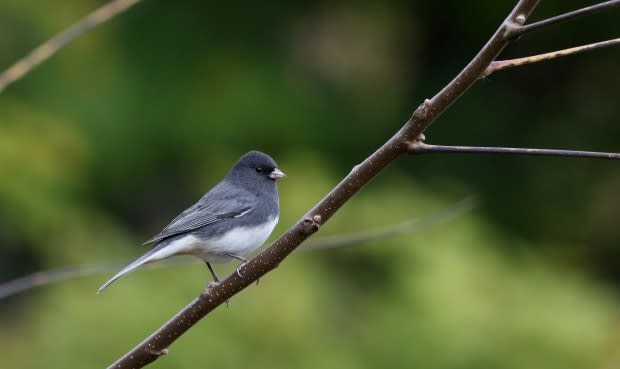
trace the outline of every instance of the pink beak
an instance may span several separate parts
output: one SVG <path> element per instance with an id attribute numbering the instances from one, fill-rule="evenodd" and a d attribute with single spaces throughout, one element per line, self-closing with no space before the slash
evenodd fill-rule
<path id="1" fill-rule="evenodd" d="M 269 178 L 276 180 L 286 177 L 286 174 L 277 168 L 276 168 L 269 174 Z"/>

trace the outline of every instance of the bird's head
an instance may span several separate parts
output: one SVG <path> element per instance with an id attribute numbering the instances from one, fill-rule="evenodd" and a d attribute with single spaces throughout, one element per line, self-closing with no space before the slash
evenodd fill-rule
<path id="1" fill-rule="evenodd" d="M 233 179 L 241 182 L 250 184 L 255 183 L 273 182 L 286 176 L 285 173 L 278 169 L 275 161 L 267 154 L 257 151 L 250 151 L 241 157 L 231 170 L 229 176 Z"/>

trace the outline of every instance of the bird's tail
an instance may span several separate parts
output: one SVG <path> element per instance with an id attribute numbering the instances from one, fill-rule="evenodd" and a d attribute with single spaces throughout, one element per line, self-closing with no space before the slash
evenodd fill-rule
<path id="1" fill-rule="evenodd" d="M 107 287 L 119 279 L 143 265 L 149 263 L 163 259 L 158 252 L 160 248 L 159 247 L 155 247 L 133 262 L 125 267 L 110 279 L 101 286 L 98 290 L 97 294 L 101 293 Z"/>

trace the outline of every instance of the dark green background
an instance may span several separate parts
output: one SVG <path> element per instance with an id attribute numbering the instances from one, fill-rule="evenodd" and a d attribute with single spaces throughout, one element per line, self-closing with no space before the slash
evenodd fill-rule
<path id="1" fill-rule="evenodd" d="M 145 0 L 130 11 L 82 37 L 0 95 L 0 281 L 9 280 L 41 269 L 135 258 L 143 252 L 140 244 L 219 180 L 242 152 L 257 148 L 273 155 L 290 177 L 280 183 L 282 215 L 272 239 L 291 225 L 355 165 L 391 136 L 424 98 L 432 96 L 470 60 L 512 8 L 510 1 L 225 2 Z M 200 323 L 174 345 L 169 356 L 152 365 L 156 368 L 219 367 L 294 368 L 597 368 L 618 366 L 620 170 L 614 161 L 435 154 L 401 158 L 344 207 L 320 233 L 333 234 L 371 229 L 431 214 L 470 194 L 480 199 L 478 208 L 454 221 L 400 237 L 346 249 L 296 253 L 273 272 Z M 94 293 L 110 274 L 77 279 L 41 288 L 0 301 L 0 368 L 80 368 L 105 366 L 134 345 L 196 295 L 209 277 L 203 265 L 195 263 L 179 267 L 134 273 L 98 297 Z M 620 151 L 619 48 L 613 48 L 503 72 L 479 82 L 426 132 L 429 143 L 512 146 Z M 0 69 L 4 69 L 32 49 L 100 5 L 102 1 L 66 0 L 58 2 L 3 0 L 0 4 Z M 528 35 L 509 47 L 502 57 L 517 57 L 618 37 L 618 9 Z M 543 1 L 531 19 L 541 19 L 591 2 Z M 235 266 L 217 266 L 223 275 Z"/>

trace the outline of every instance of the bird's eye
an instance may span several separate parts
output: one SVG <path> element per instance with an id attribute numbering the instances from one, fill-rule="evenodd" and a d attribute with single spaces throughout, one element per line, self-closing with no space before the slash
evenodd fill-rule
<path id="1" fill-rule="evenodd" d="M 263 173 L 263 168 L 261 167 L 256 167 L 255 169 L 257 173 Z"/>

